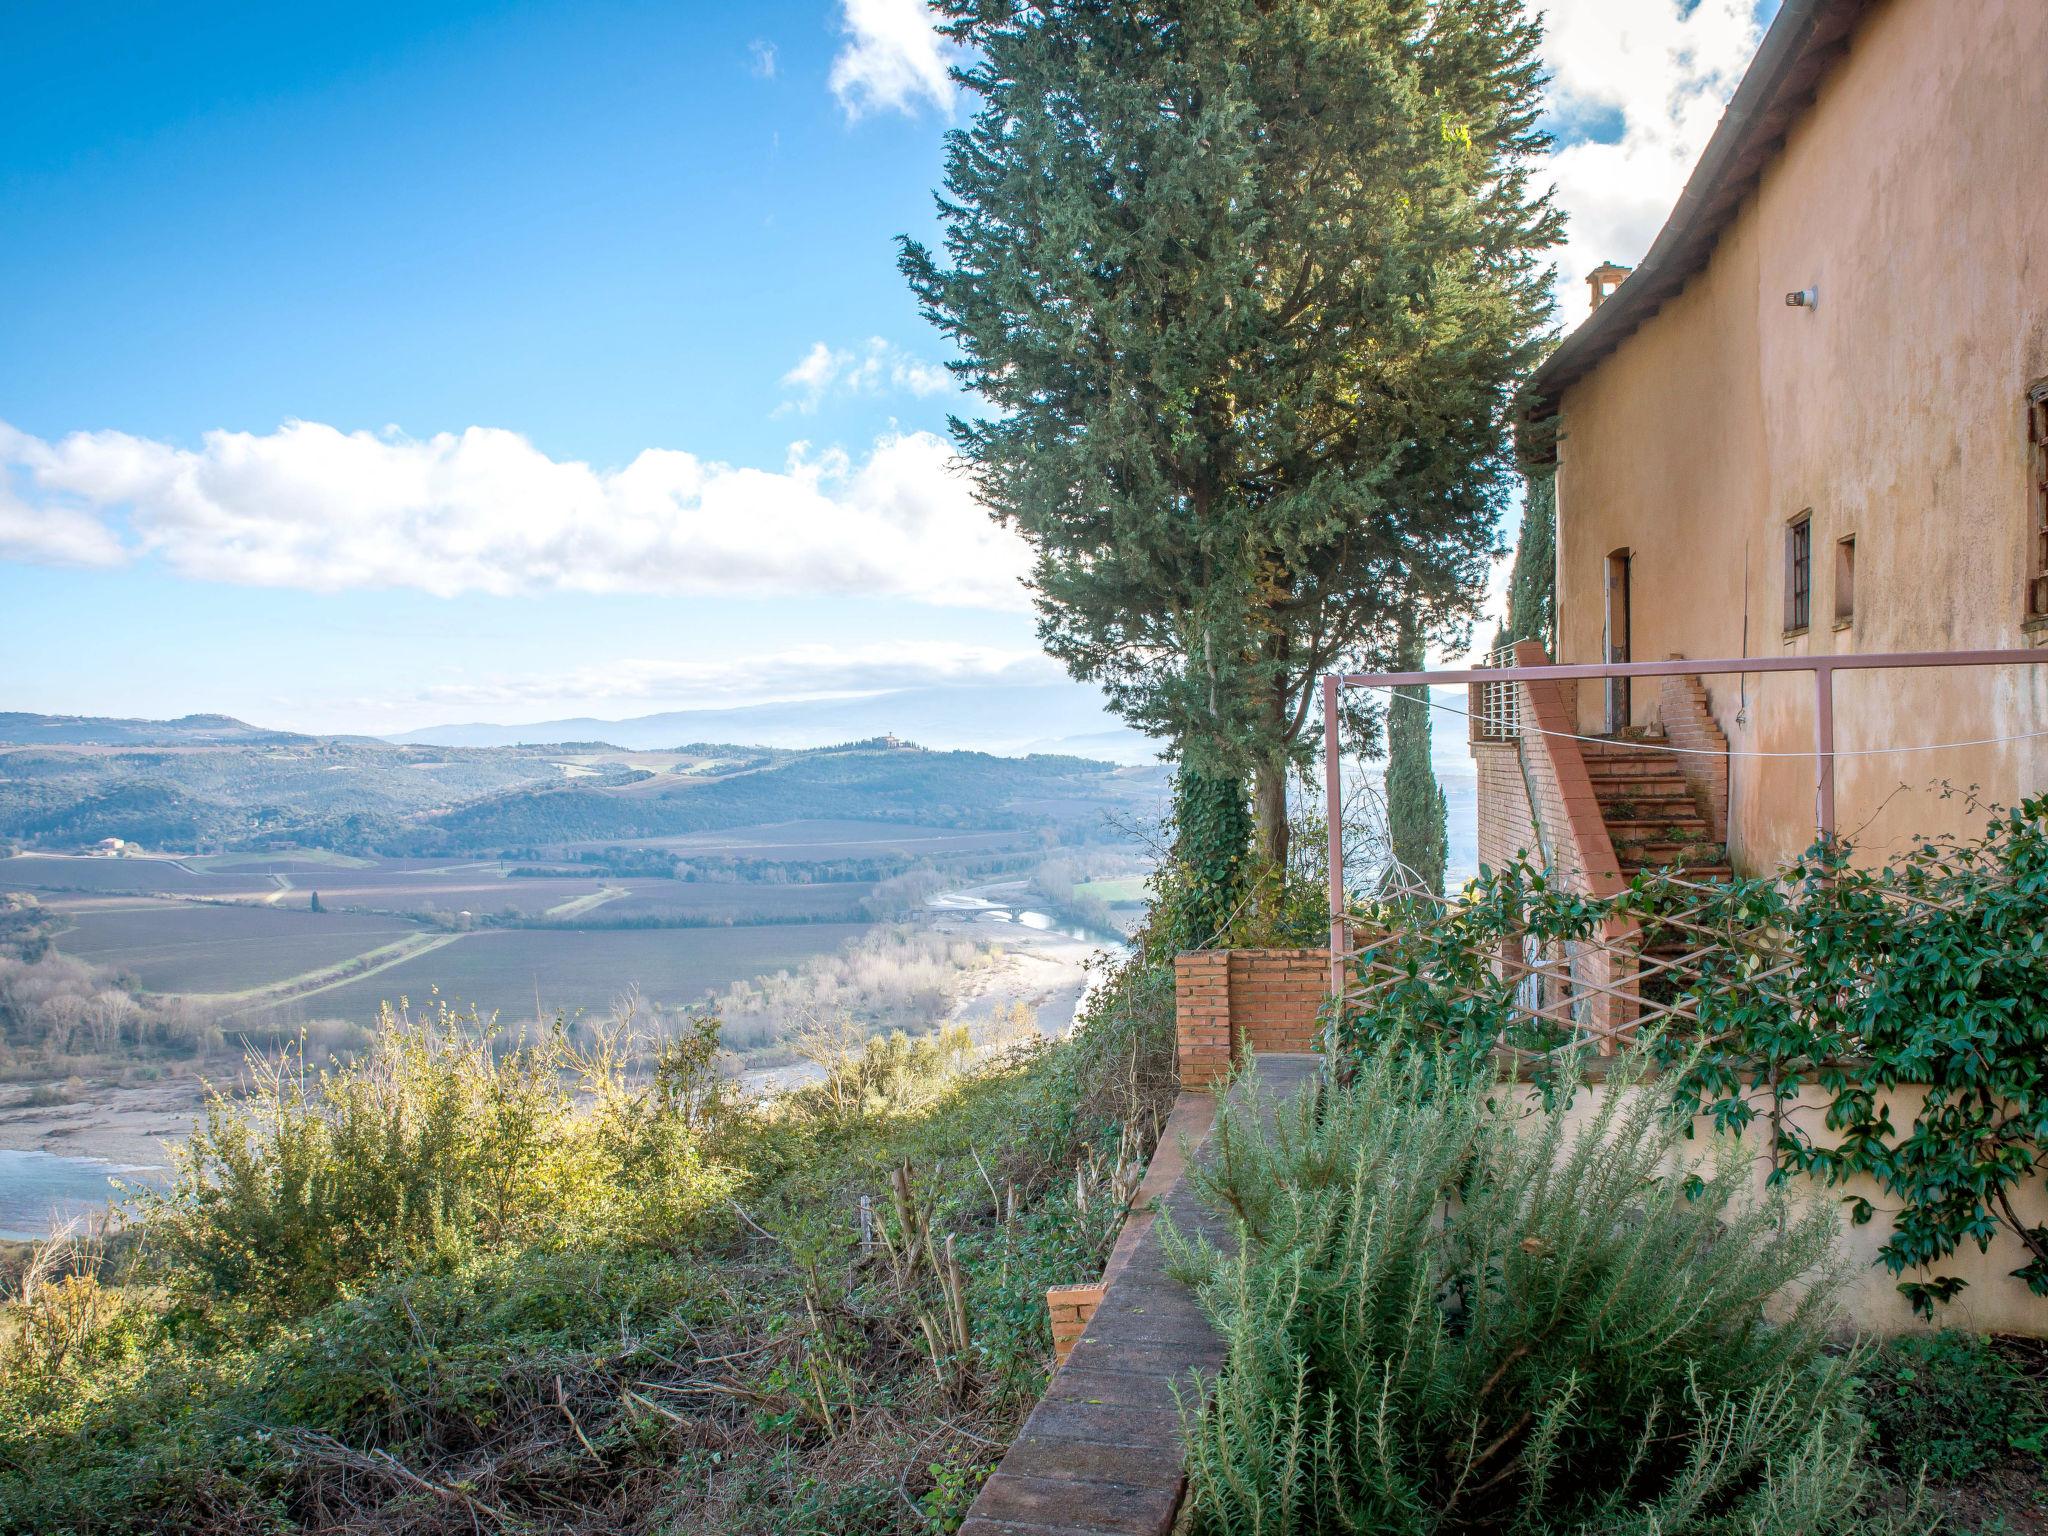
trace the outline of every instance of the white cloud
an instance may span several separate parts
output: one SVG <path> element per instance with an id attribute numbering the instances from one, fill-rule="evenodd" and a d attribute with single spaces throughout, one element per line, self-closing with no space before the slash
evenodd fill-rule
<path id="1" fill-rule="evenodd" d="M 782 376 L 783 387 L 803 391 L 812 406 L 852 362 L 851 353 L 836 352 L 822 340 L 814 343 L 802 359 Z"/>
<path id="2" fill-rule="evenodd" d="M 828 394 L 877 395 L 887 389 L 910 393 L 921 398 L 951 388 L 952 376 L 943 368 L 894 347 L 881 337 L 872 337 L 860 349 L 834 348 L 819 340 L 780 378 L 783 387 L 796 393 L 778 409 L 778 414 L 793 410 L 809 414 Z"/>
<path id="3" fill-rule="evenodd" d="M 955 92 L 948 72 L 957 50 L 935 30 L 933 14 L 923 0 L 842 0 L 842 29 L 847 39 L 833 62 L 828 83 L 850 120 L 883 109 L 914 115 L 926 104 L 949 113 Z"/>
<path id="4" fill-rule="evenodd" d="M 1614 143 L 1584 138 L 1553 153 L 1550 169 L 1570 224 L 1559 260 L 1560 307 L 1566 325 L 1576 324 L 1588 310 L 1584 275 L 1605 260 L 1639 264 L 1670 210 L 1762 38 L 1754 0 L 1698 0 L 1688 8 L 1679 0 L 1548 0 L 1544 57 L 1551 74 L 1552 105 L 1566 121 L 1620 117 L 1621 135 Z"/>
<path id="5" fill-rule="evenodd" d="M 549 674 L 488 678 L 433 685 L 416 693 L 416 702 L 464 708 L 558 704 L 579 709 L 620 702 L 696 707 L 855 696 L 911 687 L 980 684 L 1057 684 L 1065 678 L 1059 666 L 1039 651 L 928 641 L 894 641 L 855 645 L 807 644 L 769 653 L 700 660 L 631 658 Z"/>
<path id="6" fill-rule="evenodd" d="M 771 80 L 777 76 L 778 70 L 777 48 L 774 43 L 763 39 L 756 39 L 749 44 L 750 71 L 760 79 Z"/>
<path id="7" fill-rule="evenodd" d="M 47 565 L 102 567 L 121 564 L 127 556 L 118 538 L 97 516 L 66 506 L 32 507 L 11 494 L 6 473 L 0 473 L 0 559 Z M 5 449 L 7 428 L 0 423 L 0 449 Z"/>
<path id="8" fill-rule="evenodd" d="M 952 467 L 949 446 L 928 432 L 883 435 L 857 465 L 845 452 L 794 444 L 780 472 L 728 465 L 672 449 L 646 449 L 621 470 L 550 458 L 517 432 L 480 427 L 418 439 L 292 421 L 270 434 L 211 431 L 195 451 L 118 432 L 81 432 L 50 442 L 0 424 L 0 489 L 12 485 L 16 499 L 0 502 L 0 550 L 14 558 L 99 564 L 153 557 L 186 577 L 236 584 L 326 590 L 363 587 L 502 594 L 551 590 L 757 596 L 851 594 L 1020 610 L 1028 556 L 1020 540 L 995 526 Z"/>
<path id="9" fill-rule="evenodd" d="M 891 384 L 921 398 L 951 388 L 954 382 L 952 376 L 944 367 L 914 358 L 899 357 L 891 363 Z"/>

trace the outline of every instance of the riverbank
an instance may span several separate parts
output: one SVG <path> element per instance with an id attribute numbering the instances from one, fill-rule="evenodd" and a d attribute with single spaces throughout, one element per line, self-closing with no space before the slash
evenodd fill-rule
<path id="1" fill-rule="evenodd" d="M 26 1086 L 10 1089 L 0 1101 L 0 1151 L 33 1151 L 139 1167 L 168 1166 L 166 1142 L 182 1139 L 204 1103 L 205 1081 L 196 1074 L 164 1078 L 143 1084 L 85 1083 L 70 1102 L 36 1103 L 34 1090 Z M 4 1180 L 0 1180 L 0 1199 L 5 1195 Z"/>

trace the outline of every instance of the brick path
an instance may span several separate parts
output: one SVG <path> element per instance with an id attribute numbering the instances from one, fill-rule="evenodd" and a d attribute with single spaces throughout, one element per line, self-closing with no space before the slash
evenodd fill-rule
<path id="1" fill-rule="evenodd" d="M 1175 1388 L 1186 1394 L 1194 1370 L 1212 1376 L 1222 1363 L 1223 1348 L 1190 1290 L 1168 1277 L 1158 1235 L 1148 1219 L 1080 1339 L 972 1507 L 958 1536 L 1163 1536 L 1173 1525 L 1185 1487 Z M 1203 1233 L 1223 1247 L 1229 1244 L 1224 1220 L 1201 1209 L 1189 1181 L 1179 1180 L 1155 1200 L 1183 1234 Z M 1259 1080 L 1270 1097 L 1289 1098 L 1312 1082 L 1321 1064 L 1315 1055 L 1261 1055 L 1257 1062 Z M 1192 1154 L 1200 1164 L 1210 1151 L 1205 1140 Z"/>

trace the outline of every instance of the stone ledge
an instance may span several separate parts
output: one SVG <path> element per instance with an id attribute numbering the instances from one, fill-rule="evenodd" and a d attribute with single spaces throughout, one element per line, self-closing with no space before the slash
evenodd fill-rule
<path id="1" fill-rule="evenodd" d="M 1106 1267 L 1101 1298 L 1010 1449 L 977 1495 L 959 1536 L 1164 1536 L 1172 1527 L 1186 1486 L 1178 1404 L 1222 1367 L 1224 1350 L 1191 1291 L 1169 1276 L 1155 1225 L 1158 1210 L 1169 1210 L 1177 1228 L 1227 1242 L 1227 1225 L 1201 1209 L 1185 1173 L 1187 1156 L 1203 1161 L 1216 1110 L 1213 1094 L 1184 1091 L 1176 1104 Z M 1259 1056 L 1256 1082 L 1274 1102 L 1302 1092 L 1320 1071 L 1320 1058 L 1310 1053 Z"/>

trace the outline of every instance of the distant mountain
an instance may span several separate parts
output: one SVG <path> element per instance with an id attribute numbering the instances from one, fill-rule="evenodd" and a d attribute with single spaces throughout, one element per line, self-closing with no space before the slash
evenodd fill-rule
<path id="1" fill-rule="evenodd" d="M 937 749 L 979 751 L 1011 756 L 1039 753 L 1071 754 L 1128 764 L 1154 762 L 1158 745 L 1123 724 L 1105 710 L 1091 690 L 1071 685 L 938 686 L 896 690 L 854 698 L 673 711 L 619 720 L 584 717 L 519 724 L 455 724 L 430 727 L 391 736 L 394 742 L 470 747 L 542 744 L 597 738 L 633 750 L 660 750 L 688 742 L 725 741 L 797 750 L 892 733 Z"/>
<path id="2" fill-rule="evenodd" d="M 305 745 L 316 739 L 302 734 L 261 728 L 222 714 L 194 714 L 167 721 L 121 718 L 0 712 L 0 745 L 150 747 L 208 745 Z"/>

